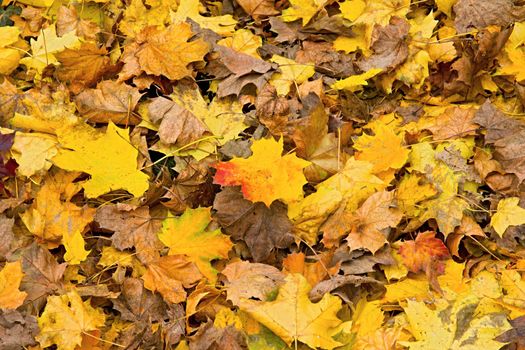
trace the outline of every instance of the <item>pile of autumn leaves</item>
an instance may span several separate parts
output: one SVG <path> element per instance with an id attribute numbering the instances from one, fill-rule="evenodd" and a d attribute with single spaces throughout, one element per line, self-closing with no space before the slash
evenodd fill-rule
<path id="1" fill-rule="evenodd" d="M 0 350 L 15 349 L 201 349 L 499 349 L 510 343 L 522 348 L 525 323 L 524 235 L 525 123 L 519 118 L 525 110 L 525 88 L 519 84 L 525 77 L 525 11 L 510 0 L 444 0 L 411 2 L 407 0 L 318 0 L 201 2 L 194 0 L 60 2 L 49 0 L 4 1 L 0 14 L 0 112 L 3 122 L 0 132 Z"/>

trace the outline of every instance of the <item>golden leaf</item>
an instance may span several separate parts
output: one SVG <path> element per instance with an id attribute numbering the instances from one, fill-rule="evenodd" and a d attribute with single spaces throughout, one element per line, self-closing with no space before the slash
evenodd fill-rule
<path id="1" fill-rule="evenodd" d="M 89 300 L 84 302 L 75 290 L 63 295 L 48 297 L 46 306 L 38 321 L 40 332 L 35 338 L 43 348 L 56 344 L 58 350 L 75 350 L 82 342 L 82 335 L 87 332 L 97 330 L 104 325 L 105 319 L 104 313 L 100 310 L 92 307 Z"/>
<path id="2" fill-rule="evenodd" d="M 311 289 L 305 277 L 299 274 L 291 274 L 286 277 L 286 282 L 280 289 L 277 298 L 273 301 L 254 303 L 246 302 L 241 308 L 252 317 L 275 333 L 289 345 L 295 340 L 303 342 L 312 348 L 332 349 L 342 344 L 332 338 L 336 333 L 343 322 L 336 315 L 341 308 L 341 299 L 326 293 L 318 303 L 312 303 L 308 298 L 308 293 Z"/>
<path id="3" fill-rule="evenodd" d="M 124 66 L 119 76 L 120 81 L 126 80 L 134 76 L 138 76 L 143 72 L 158 76 L 162 75 L 172 80 L 178 80 L 192 75 L 192 70 L 187 67 L 190 63 L 202 60 L 204 55 L 208 52 L 208 45 L 201 39 L 187 42 L 193 35 L 189 24 L 183 23 L 174 24 L 166 28 L 161 28 L 154 26 L 145 27 L 137 36 L 134 41 L 125 47 L 122 58 Z"/>
<path id="4" fill-rule="evenodd" d="M 7 262 L 0 272 L 0 309 L 15 309 L 21 305 L 22 305 L 28 293 L 19 290 L 23 275 L 21 261 L 17 261 L 15 262 Z"/>
<path id="5" fill-rule="evenodd" d="M 54 159 L 54 163 L 61 168 L 72 171 L 82 171 L 92 175 L 91 179 L 82 184 L 87 198 L 94 198 L 111 191 L 121 189 L 125 189 L 135 196 L 141 196 L 149 187 L 148 176 L 137 169 L 138 150 L 131 144 L 127 129 L 120 129 L 110 121 L 105 134 L 90 127 L 75 128 L 71 129 L 67 128 L 57 131 L 60 143 L 64 147 Z"/>

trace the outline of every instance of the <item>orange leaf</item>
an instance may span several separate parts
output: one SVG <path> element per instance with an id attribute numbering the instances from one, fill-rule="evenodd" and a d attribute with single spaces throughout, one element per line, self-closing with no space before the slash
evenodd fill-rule
<path id="1" fill-rule="evenodd" d="M 450 255 L 448 250 L 444 243 L 439 239 L 435 238 L 435 232 L 427 231 L 419 234 L 414 241 L 407 241 L 400 244 L 399 252 L 402 257 L 404 265 L 411 271 L 416 273 L 419 272 L 424 271 L 428 273 L 431 269 L 437 268 L 438 272 L 443 272 L 444 265 L 439 261 L 449 258 Z"/>
<path id="2" fill-rule="evenodd" d="M 269 207 L 274 200 L 280 199 L 285 202 L 289 202 L 301 199 L 303 195 L 302 187 L 307 182 L 302 170 L 311 163 L 299 158 L 294 154 L 281 155 L 283 151 L 283 140 L 276 141 L 270 138 L 253 141 L 251 149 L 253 153 L 249 158 L 235 158 L 228 162 L 221 162 L 216 165 L 217 172 L 214 178 L 214 183 L 226 186 L 235 186 L 240 185 L 245 198 L 253 202 L 263 202 Z"/>

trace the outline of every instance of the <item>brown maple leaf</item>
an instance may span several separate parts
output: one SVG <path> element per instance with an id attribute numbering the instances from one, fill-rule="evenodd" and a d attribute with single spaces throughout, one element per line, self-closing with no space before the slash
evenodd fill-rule
<path id="1" fill-rule="evenodd" d="M 245 241 L 255 261 L 264 261 L 275 248 L 287 248 L 293 241 L 293 237 L 291 233 L 292 225 L 287 216 L 287 210 L 285 205 L 279 201 L 275 201 L 268 207 L 263 203 L 259 202 L 255 203 L 245 199 L 238 188 L 226 187 L 216 196 L 213 207 L 217 211 L 214 216 L 226 232 L 232 236 L 232 238 Z"/>
<path id="2" fill-rule="evenodd" d="M 90 89 L 82 91 L 75 99 L 76 104 L 79 111 L 85 118 L 91 122 L 106 123 L 110 121 L 117 124 L 130 125 L 135 125 L 141 122 L 141 118 L 137 117 L 133 112 L 138 102 L 142 95 L 137 88 L 121 83 L 113 81 L 103 81 L 98 84 L 96 89 Z"/>
<path id="3" fill-rule="evenodd" d="M 208 50 L 208 45 L 201 39 L 197 39 L 192 41 L 188 41 L 193 35 L 189 24 L 184 23 L 174 24 L 164 29 L 156 26 L 149 26 L 143 29 L 137 36 L 134 41 L 125 47 L 121 60 L 125 63 L 119 76 L 119 80 L 123 81 L 133 77 L 138 76 L 143 72 L 149 74 L 158 76 L 162 75 L 172 80 L 179 80 L 188 76 L 192 76 L 192 71 L 188 66 L 191 62 L 201 61 Z"/>
<path id="4" fill-rule="evenodd" d="M 106 205 L 98 208 L 95 217 L 95 221 L 99 224 L 101 228 L 113 231 L 112 240 L 115 247 L 121 250 L 135 247 L 138 257 L 143 263 L 147 263 L 159 257 L 159 249 L 163 246 L 158 239 L 157 234 L 161 226 L 161 220 L 155 220 L 151 218 L 149 208 L 145 206 L 130 210 L 121 209 L 118 205 Z"/>

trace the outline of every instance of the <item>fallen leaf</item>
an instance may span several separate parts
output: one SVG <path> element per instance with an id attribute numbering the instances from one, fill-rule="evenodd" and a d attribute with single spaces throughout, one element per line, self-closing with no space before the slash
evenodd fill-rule
<path id="1" fill-rule="evenodd" d="M 210 208 L 199 208 L 195 209 L 187 209 L 181 217 L 169 216 L 163 221 L 161 230 L 158 234 L 160 241 L 165 245 L 170 248 L 169 255 L 183 254 L 187 256 L 189 260 L 196 264 L 201 273 L 211 281 L 215 281 L 217 272 L 211 265 L 211 260 L 217 259 L 226 258 L 233 245 L 228 236 L 222 234 L 220 228 L 209 232 L 206 229 L 211 220 Z"/>
<path id="2" fill-rule="evenodd" d="M 159 220 L 154 220 L 150 214 L 150 210 L 146 205 L 132 210 L 127 210 L 116 205 L 108 205 L 98 207 L 94 220 L 99 224 L 101 228 L 114 231 L 114 233 L 111 238 L 115 247 L 122 250 L 135 247 L 138 257 L 143 263 L 147 263 L 159 257 L 158 251 L 161 245 L 157 235 L 161 228 L 161 224 Z"/>
<path id="3" fill-rule="evenodd" d="M 511 327 L 507 320 L 505 315 L 487 310 L 479 310 L 474 318 L 474 311 L 481 306 L 475 296 L 467 296 L 458 300 L 449 306 L 449 311 L 444 318 L 440 318 L 440 310 L 433 310 L 429 308 L 422 302 L 409 300 L 404 308 L 409 325 L 409 330 L 415 338 L 415 341 L 401 343 L 411 349 L 463 349 L 467 343 L 473 347 L 497 350 L 505 344 L 492 340 L 497 336 L 510 329 Z"/>
<path id="4" fill-rule="evenodd" d="M 172 80 L 179 80 L 187 76 L 192 76 L 192 70 L 187 67 L 190 63 L 202 60 L 204 55 L 208 52 L 208 45 L 201 39 L 189 42 L 188 41 L 193 35 L 189 25 L 184 23 L 174 24 L 164 29 L 153 26 L 146 27 L 136 36 L 135 41 L 126 46 L 120 61 L 124 62 L 124 66 L 119 76 L 120 81 L 126 80 L 134 76 L 138 76 L 143 72 L 158 76 L 162 75 Z"/>
<path id="5" fill-rule="evenodd" d="M 305 278 L 299 274 L 291 274 L 286 277 L 286 283 L 279 289 L 279 293 L 274 301 L 270 301 L 246 304 L 240 308 L 271 330 L 289 345 L 295 340 L 302 342 L 313 348 L 332 349 L 343 344 L 336 341 L 331 337 L 337 332 L 337 328 L 343 323 L 336 315 L 341 307 L 341 300 L 327 293 L 318 303 L 312 303 L 308 298 L 308 293 L 311 288 Z"/>
<path id="6" fill-rule="evenodd" d="M 403 215 L 399 210 L 391 207 L 394 196 L 393 192 L 382 191 L 373 194 L 368 198 L 356 212 L 356 214 L 353 218 L 351 231 L 347 238 L 349 246 L 353 250 L 361 248 L 365 248 L 374 253 L 382 247 L 387 242 L 385 234 L 381 231 L 390 227 L 394 227 L 400 222 Z"/>
<path id="7" fill-rule="evenodd" d="M 421 271 L 428 272 L 432 269 L 437 269 L 438 273 L 445 266 L 439 261 L 449 258 L 449 252 L 447 248 L 440 239 L 435 238 L 435 232 L 427 231 L 418 234 L 415 240 L 402 242 L 399 248 L 399 253 L 403 260 L 404 265 L 411 271 L 416 273 Z"/>
<path id="8" fill-rule="evenodd" d="M 523 18 L 523 14 L 520 9 L 515 7 L 512 1 L 504 0 L 500 0 L 488 2 L 477 0 L 458 0 L 453 7 L 453 10 L 456 16 L 454 24 L 459 33 L 464 33 L 473 29 L 480 29 L 492 25 L 498 25 L 504 27 L 512 23 L 519 18 Z"/>
<path id="9" fill-rule="evenodd" d="M 148 176 L 137 169 L 137 161 L 138 151 L 130 142 L 127 129 L 120 129 L 110 122 L 107 131 L 103 133 L 91 128 L 83 128 L 71 130 L 67 128 L 58 131 L 58 139 L 63 147 L 54 158 L 55 164 L 63 169 L 73 171 L 82 171 L 90 174 L 92 178 L 83 184 L 85 195 L 90 198 L 94 198 L 113 190 L 122 189 L 128 190 L 133 196 L 141 196 L 148 189 Z M 100 150 L 107 150 L 101 153 Z"/>
<path id="10" fill-rule="evenodd" d="M 257 19 L 257 18 L 269 16 L 274 15 L 279 13 L 275 8 L 274 0 L 239 0 L 238 3 L 244 10 L 247 14 Z"/>
<path id="11" fill-rule="evenodd" d="M 88 89 L 83 91 L 75 98 L 75 102 L 79 111 L 85 118 L 91 122 L 106 123 L 110 121 L 116 124 L 125 125 L 137 125 L 141 120 L 136 116 L 133 113 L 141 95 L 137 89 L 122 83 L 118 83 L 114 81 L 102 81 L 97 85 L 96 89 Z"/>
<path id="12" fill-rule="evenodd" d="M 15 309 L 22 305 L 28 293 L 19 291 L 20 284 L 23 276 L 22 266 L 20 260 L 15 262 L 7 262 L 0 271 L 0 308 L 3 312 L 8 309 Z"/>
<path id="13" fill-rule="evenodd" d="M 515 197 L 510 198 L 504 198 L 499 201 L 498 204 L 496 213 L 493 214 L 490 224 L 494 229 L 501 238 L 509 226 L 521 225 L 525 224 L 525 210 L 519 206 L 519 198 Z"/>
<path id="14" fill-rule="evenodd" d="M 213 208 L 217 211 L 214 216 L 224 229 L 226 233 L 230 234 L 234 239 L 241 239 L 245 241 L 255 261 L 264 261 L 275 248 L 286 248 L 293 242 L 292 225 L 287 216 L 286 206 L 278 201 L 274 201 L 269 207 L 262 203 L 253 203 L 245 199 L 240 191 L 234 188 L 226 188 L 215 197 Z"/>
<path id="15" fill-rule="evenodd" d="M 408 46 L 406 40 L 410 26 L 407 21 L 397 17 L 392 17 L 388 25 L 383 27 L 375 27 L 372 36 L 372 43 L 370 47 L 373 52 L 371 56 L 358 63 L 360 69 L 367 71 L 374 69 L 390 70 L 395 68 L 405 60 L 408 56 Z"/>
<path id="16" fill-rule="evenodd" d="M 76 93 L 82 92 L 86 88 L 92 87 L 107 73 L 111 70 L 110 59 L 107 55 L 107 51 L 103 48 L 98 48 L 94 43 L 83 43 L 78 49 L 71 49 L 67 48 L 55 55 L 57 60 L 60 64 L 56 71 L 57 78 L 70 84 L 71 90 Z"/>
<path id="17" fill-rule="evenodd" d="M 284 275 L 275 267 L 264 264 L 254 263 L 250 263 L 246 261 L 241 261 L 227 265 L 221 272 L 227 279 L 225 286 L 228 298 L 235 305 L 240 305 L 243 299 L 257 299 L 263 301 L 267 300 L 267 296 L 284 283 Z"/>
<path id="18" fill-rule="evenodd" d="M 236 158 L 230 161 L 218 163 L 215 167 L 217 171 L 213 182 L 225 186 L 235 186 L 240 185 L 245 198 L 253 202 L 262 202 L 269 207 L 274 200 L 280 199 L 286 202 L 294 201 L 303 197 L 302 187 L 306 182 L 302 169 L 310 163 L 301 159 L 292 154 L 281 156 L 283 149 L 283 140 L 277 141 L 270 139 L 255 140 L 251 147 L 253 154 L 248 159 Z"/>
<path id="19" fill-rule="evenodd" d="M 35 337 L 42 347 L 47 347 L 55 344 L 59 350 L 73 350 L 82 343 L 82 335 L 90 331 L 96 330 L 104 325 L 105 319 L 105 314 L 99 309 L 94 308 L 90 305 L 90 301 L 83 302 L 79 295 L 75 291 L 59 296 L 52 296 L 48 297 L 46 306 L 38 321 L 40 333 Z"/>
<path id="20" fill-rule="evenodd" d="M 92 221 L 95 213 L 95 209 L 85 206 L 80 208 L 70 201 L 71 199 L 81 188 L 82 183 L 72 183 L 78 177 L 79 173 L 68 173 L 64 171 L 58 171 L 47 176 L 44 184 L 38 192 L 30 209 L 20 215 L 22 220 L 30 232 L 54 248 L 61 242 L 66 248 L 66 252 L 64 258 L 69 264 L 78 264 L 86 259 L 89 252 L 84 249 L 85 242 L 82 235 L 86 226 Z"/>
<path id="21" fill-rule="evenodd" d="M 183 255 L 172 255 L 162 257 L 155 261 L 150 262 L 147 267 L 147 272 L 141 277 L 144 281 L 144 287 L 152 291 L 158 291 L 166 301 L 174 304 L 182 302 L 186 299 L 186 293 L 184 288 L 189 288 L 198 282 L 202 277 L 194 263 L 190 262 Z"/>

